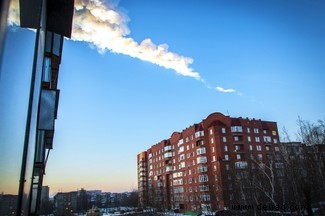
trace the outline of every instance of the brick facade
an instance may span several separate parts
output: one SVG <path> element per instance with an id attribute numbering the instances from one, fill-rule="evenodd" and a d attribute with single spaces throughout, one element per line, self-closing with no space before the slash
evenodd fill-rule
<path id="1" fill-rule="evenodd" d="M 224 209 L 228 209 L 231 204 L 238 201 L 235 196 L 236 185 L 238 185 L 238 178 L 234 177 L 234 173 L 240 173 L 247 175 L 252 162 L 251 158 L 265 162 L 275 153 L 279 151 L 279 139 L 277 126 L 276 122 L 265 121 L 245 118 L 234 118 L 218 113 L 212 113 L 204 120 L 185 129 L 181 132 L 174 132 L 169 139 L 163 140 L 137 156 L 138 166 L 138 180 L 139 198 L 141 206 L 151 206 L 162 209 L 178 209 L 181 211 L 212 211 Z"/>

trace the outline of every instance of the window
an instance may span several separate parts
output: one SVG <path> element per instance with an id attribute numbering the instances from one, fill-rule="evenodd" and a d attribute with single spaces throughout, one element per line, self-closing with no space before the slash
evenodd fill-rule
<path id="1" fill-rule="evenodd" d="M 250 128 L 247 128 L 247 133 L 250 133 Z"/>
<path id="2" fill-rule="evenodd" d="M 247 138 L 248 142 L 251 142 L 251 137 L 249 135 Z"/>
<path id="3" fill-rule="evenodd" d="M 165 152 L 164 154 L 164 158 L 167 158 L 172 157 L 172 152 Z"/>
<path id="4" fill-rule="evenodd" d="M 227 138 L 226 137 L 222 137 L 223 142 L 227 142 Z"/>
<path id="5" fill-rule="evenodd" d="M 239 137 L 235 136 L 234 137 L 234 141 L 239 141 Z"/>
<path id="6" fill-rule="evenodd" d="M 228 151 L 228 146 L 224 146 L 224 151 Z"/>
<path id="7" fill-rule="evenodd" d="M 275 168 L 284 168 L 284 164 L 282 163 L 275 163 Z"/>
<path id="8" fill-rule="evenodd" d="M 197 155 L 205 154 L 206 152 L 206 151 L 205 147 L 200 147 L 202 148 L 199 148 L 195 151 L 197 151 Z"/>
<path id="9" fill-rule="evenodd" d="M 238 161 L 240 162 L 235 162 L 235 168 L 239 169 L 246 168 L 248 165 L 249 164 L 245 161 Z"/>
<path id="10" fill-rule="evenodd" d="M 214 139 L 212 137 L 210 140 L 210 143 L 213 143 L 214 141 Z"/>
<path id="11" fill-rule="evenodd" d="M 263 158 L 262 154 L 259 154 L 257 155 L 259 160 L 262 160 Z"/>
<path id="12" fill-rule="evenodd" d="M 276 131 L 272 131 L 272 135 L 275 135 L 273 136 L 277 135 L 277 132 Z"/>
<path id="13" fill-rule="evenodd" d="M 199 182 L 207 182 L 208 180 L 208 175 L 206 174 L 202 175 L 199 175 Z"/>
<path id="14" fill-rule="evenodd" d="M 165 151 L 169 151 L 172 150 L 172 146 L 168 145 L 169 146 L 165 146 L 164 150 L 165 148 Z"/>
<path id="15" fill-rule="evenodd" d="M 229 164 L 226 164 L 225 167 L 226 170 L 229 170 L 230 168 Z"/>
<path id="16" fill-rule="evenodd" d="M 213 146 L 211 149 L 212 152 L 215 152 L 215 148 Z"/>
<path id="17" fill-rule="evenodd" d="M 184 168 L 185 166 L 185 162 L 181 162 L 179 165 L 179 168 Z"/>
<path id="18" fill-rule="evenodd" d="M 199 166 L 197 169 L 199 173 L 206 172 L 207 172 L 207 166 Z"/>
<path id="19" fill-rule="evenodd" d="M 213 135 L 213 129 L 208 130 L 210 131 L 210 135 Z"/>
<path id="20" fill-rule="evenodd" d="M 175 179 L 177 180 L 173 180 L 173 185 L 182 185 L 183 183 L 183 179 Z"/>
<path id="21" fill-rule="evenodd" d="M 196 142 L 196 146 L 199 146 L 204 145 L 204 140 L 199 140 Z"/>
<path id="22" fill-rule="evenodd" d="M 200 196 L 200 200 L 203 201 L 210 201 L 210 195 L 208 194 L 201 194 Z"/>
<path id="23" fill-rule="evenodd" d="M 181 161 L 185 159 L 184 153 L 183 155 L 182 153 L 179 157 L 179 161 Z"/>
<path id="24" fill-rule="evenodd" d="M 195 133 L 195 138 L 199 137 L 204 136 L 204 131 L 199 131 Z"/>
<path id="25" fill-rule="evenodd" d="M 212 160 L 213 162 L 216 161 L 216 156 L 213 156 Z"/>
<path id="26" fill-rule="evenodd" d="M 236 159 L 239 160 L 241 159 L 241 155 L 240 154 L 236 154 Z"/>
<path id="27" fill-rule="evenodd" d="M 275 144 L 279 142 L 278 141 L 275 137 L 274 139 L 274 142 Z"/>
<path id="28" fill-rule="evenodd" d="M 258 134 L 259 133 L 259 129 L 258 128 L 254 128 L 254 133 Z"/>
<path id="29" fill-rule="evenodd" d="M 224 133 L 226 133 L 226 128 L 221 128 L 221 132 Z"/>
<path id="30" fill-rule="evenodd" d="M 209 185 L 199 185 L 199 190 L 202 191 L 209 191 Z"/>
<path id="31" fill-rule="evenodd" d="M 203 156 L 199 156 L 198 158 L 197 156 L 197 162 L 198 164 L 202 163 L 206 163 L 207 161 L 207 157 Z"/>
<path id="32" fill-rule="evenodd" d="M 242 131 L 242 126 L 232 126 L 231 128 L 231 132 L 242 132 L 243 130 Z"/>
<path id="33" fill-rule="evenodd" d="M 263 137 L 264 141 L 264 142 L 268 143 L 271 142 L 271 137 L 269 136 L 265 136 Z"/>
<path id="34" fill-rule="evenodd" d="M 267 132 L 267 130 L 263 130 L 263 134 L 266 134 Z"/>
<path id="35" fill-rule="evenodd" d="M 275 151 L 279 151 L 279 147 L 275 147 L 275 149 L 274 147 Z"/>
<path id="36" fill-rule="evenodd" d="M 259 145 L 257 145 L 256 148 L 257 151 L 261 151 L 261 146 Z"/>
<path id="37" fill-rule="evenodd" d="M 225 160 L 229 160 L 229 155 L 227 154 L 225 154 L 224 157 Z"/>
<path id="38" fill-rule="evenodd" d="M 260 142 L 260 138 L 259 137 L 255 137 L 255 141 L 258 142 Z"/>
<path id="39" fill-rule="evenodd" d="M 270 150 L 270 147 L 268 146 L 265 147 L 267 152 L 268 151 Z"/>

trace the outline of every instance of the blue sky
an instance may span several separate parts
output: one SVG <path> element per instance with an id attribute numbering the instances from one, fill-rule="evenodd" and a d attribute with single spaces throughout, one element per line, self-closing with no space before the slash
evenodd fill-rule
<path id="1" fill-rule="evenodd" d="M 139 44 L 145 39 L 150 38 L 152 45 L 168 44 L 168 52 L 193 59 L 193 63 L 187 64 L 188 72 L 197 72 L 201 79 L 188 75 L 182 75 L 174 69 L 168 69 L 151 62 L 132 57 L 126 51 L 119 47 L 112 49 L 110 43 L 105 44 L 106 36 L 88 33 L 83 29 L 74 33 L 73 40 L 65 40 L 59 80 L 60 99 L 54 146 L 49 159 L 44 184 L 49 185 L 52 192 L 76 190 L 80 188 L 119 192 L 137 188 L 136 154 L 167 138 L 175 131 L 179 131 L 206 118 L 211 112 L 220 112 L 235 117 L 259 118 L 264 120 L 277 121 L 280 133 L 285 125 L 293 138 L 297 128 L 296 123 L 298 116 L 313 122 L 324 118 L 325 66 L 325 1 L 276 1 L 223 1 L 167 1 L 121 0 L 112 3 L 104 2 L 103 7 L 109 8 L 119 14 L 121 19 L 122 38 L 130 38 Z M 8 36 L 0 88 L 1 110 L 1 142 L 8 143 L 21 143 L 23 139 L 25 113 L 32 55 L 32 43 L 35 36 L 34 32 L 10 26 Z M 17 65 L 11 56 L 18 57 L 22 62 Z M 220 87 L 231 92 L 220 92 L 215 87 Z M 87 17 L 81 17 L 77 24 L 82 23 Z M 20 53 L 14 53 L 16 47 L 20 47 Z M 102 22 L 99 28 L 104 28 L 106 23 Z M 122 50 L 125 54 L 117 54 Z"/>

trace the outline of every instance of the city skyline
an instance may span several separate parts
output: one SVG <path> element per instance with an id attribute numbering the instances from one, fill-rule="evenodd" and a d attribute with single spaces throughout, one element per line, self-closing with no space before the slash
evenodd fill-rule
<path id="1" fill-rule="evenodd" d="M 168 139 L 174 131 L 179 131 L 204 119 L 211 113 L 218 112 L 236 117 L 253 118 L 277 122 L 280 134 L 284 126 L 293 135 L 298 129 L 296 122 L 299 117 L 314 122 L 325 117 L 322 108 L 325 104 L 323 83 L 325 79 L 323 58 L 325 54 L 325 3 L 320 1 L 216 1 L 190 1 L 186 4 L 181 2 L 163 1 L 148 2 L 143 0 L 133 1 L 107 1 L 95 12 L 85 6 L 81 11 L 82 1 L 76 1 L 75 27 L 71 40 L 65 40 L 58 85 L 60 97 L 53 149 L 48 160 L 44 184 L 50 186 L 52 194 L 59 191 L 72 191 L 78 188 L 97 189 L 114 192 L 130 191 L 137 188 L 137 173 L 136 154 L 164 139 Z M 26 116 L 27 99 L 35 33 L 13 25 L 9 27 L 2 68 L 0 92 L 1 104 L 0 117 L 1 125 L 0 132 L 1 143 L 22 143 Z M 97 32 L 92 33 L 91 23 L 92 19 L 82 14 L 89 14 L 102 19 Z M 4 179 L 10 185 L 0 189 L 7 193 L 16 193 L 16 182 Z M 9 158 L 17 169 L 7 176 L 19 174 L 20 160 Z M 114 36 L 107 36 L 107 40 L 117 41 L 118 47 L 106 42 L 106 33 Z M 20 64 L 14 63 L 17 56 L 22 60 Z M 104 15 L 109 12 L 117 12 L 111 17 Z M 107 30 L 108 22 L 115 22 Z M 23 151 L 9 148 L 5 151 Z"/>

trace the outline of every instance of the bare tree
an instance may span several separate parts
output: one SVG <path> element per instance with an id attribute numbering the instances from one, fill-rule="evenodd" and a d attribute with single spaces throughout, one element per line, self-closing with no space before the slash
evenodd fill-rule
<path id="1" fill-rule="evenodd" d="M 308 215 L 313 215 L 312 206 L 320 202 L 325 200 L 324 192 L 325 193 L 325 148 L 325 125 L 323 121 L 319 120 L 316 124 L 299 118 L 298 121 L 299 130 L 297 136 L 298 142 L 288 142 L 290 139 L 286 130 L 284 132 L 285 137 L 284 139 L 289 143 L 284 143 L 281 150 L 285 163 L 286 172 L 287 200 L 291 200 L 295 202 L 295 204 L 306 205 Z M 297 211 L 302 215 L 304 211 Z"/>

